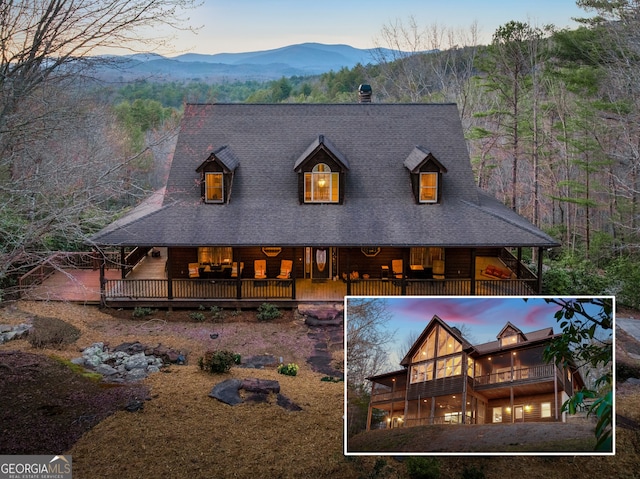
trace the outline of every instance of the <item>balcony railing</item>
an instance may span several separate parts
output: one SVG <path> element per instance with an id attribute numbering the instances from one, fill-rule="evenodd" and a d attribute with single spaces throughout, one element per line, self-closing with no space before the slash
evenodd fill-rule
<path id="1" fill-rule="evenodd" d="M 404 389 L 399 391 L 391 392 L 382 392 L 378 393 L 374 392 L 371 397 L 371 402 L 374 403 L 385 402 L 389 402 L 393 400 L 401 401 L 405 401 L 405 393 Z"/>
<path id="2" fill-rule="evenodd" d="M 106 300 L 115 299 L 224 299 L 230 300 L 243 299 L 295 299 L 295 282 L 290 280 L 266 279 L 262 280 L 248 279 L 219 279 L 213 280 L 191 279 L 118 279 L 118 280 L 104 280 L 104 295 Z"/>
<path id="3" fill-rule="evenodd" d="M 509 371 L 495 373 L 474 378 L 475 386 L 499 385 L 503 383 L 514 381 L 548 379 L 552 379 L 554 374 L 555 368 L 554 364 L 542 364 L 524 368 L 514 369 L 513 372 Z"/>

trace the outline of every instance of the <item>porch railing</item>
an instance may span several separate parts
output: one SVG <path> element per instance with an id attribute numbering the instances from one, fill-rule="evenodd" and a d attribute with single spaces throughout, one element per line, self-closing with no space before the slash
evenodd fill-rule
<path id="1" fill-rule="evenodd" d="M 400 390 L 402 391 L 373 393 L 371 396 L 371 402 L 373 403 L 386 402 L 394 400 L 401 401 L 405 401 L 405 390 Z"/>
<path id="2" fill-rule="evenodd" d="M 475 385 L 480 386 L 495 385 L 507 382 L 515 381 L 545 379 L 552 379 L 554 375 L 555 367 L 553 364 L 541 364 L 524 368 L 514 369 L 512 375 L 511 371 L 500 372 L 474 378 Z"/>
<path id="3" fill-rule="evenodd" d="M 90 269 L 97 270 L 100 265 L 100 255 L 92 252 L 55 252 L 40 264 L 19 278 L 19 285 L 22 292 L 27 287 L 39 285 L 46 279 L 58 270 L 69 269 Z M 119 265 L 118 261 L 119 257 L 117 252 L 103 252 L 106 259 L 105 267 L 108 269 L 118 269 Z"/>
<path id="4" fill-rule="evenodd" d="M 443 295 L 464 296 L 468 295 L 489 296 L 499 295 L 512 296 L 526 296 L 535 294 L 537 281 L 533 279 L 476 280 L 473 285 L 471 279 L 446 279 L 442 280 L 426 279 L 399 279 L 395 280 L 377 279 L 363 280 L 347 282 L 347 294 L 359 296 L 415 295 Z"/>
<path id="5" fill-rule="evenodd" d="M 106 300 L 113 299 L 218 299 L 225 300 L 248 299 L 295 299 L 295 281 L 288 280 L 267 279 L 263 280 L 245 279 L 218 279 L 214 280 L 192 279 L 117 279 L 117 280 L 104 280 L 104 294 Z"/>

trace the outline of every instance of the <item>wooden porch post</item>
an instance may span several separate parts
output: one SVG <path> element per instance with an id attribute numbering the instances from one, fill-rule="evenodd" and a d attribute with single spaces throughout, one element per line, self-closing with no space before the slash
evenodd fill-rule
<path id="1" fill-rule="evenodd" d="M 367 419 L 366 424 L 366 431 L 370 431 L 372 415 L 372 407 L 371 402 L 370 400 L 368 407 Z"/>
<path id="2" fill-rule="evenodd" d="M 467 363 L 468 359 L 466 353 L 463 353 L 462 369 L 463 380 L 462 403 L 462 424 L 467 424 L 466 417 L 466 413 L 467 391 L 468 365 Z"/>
<path id="3" fill-rule="evenodd" d="M 168 247 L 167 250 L 167 269 L 166 267 L 167 273 L 167 296 L 169 300 L 173 300 L 172 267 L 172 248 Z"/>
<path id="4" fill-rule="evenodd" d="M 470 267 L 471 273 L 470 296 L 475 296 L 476 292 L 476 253 L 477 253 L 475 248 L 471 248 L 471 257 L 470 259 L 471 263 Z"/>
<path id="5" fill-rule="evenodd" d="M 538 271 L 537 286 L 537 290 L 538 294 L 542 294 L 542 281 L 543 259 L 543 253 L 544 251 L 542 247 L 538 247 Z"/>
<path id="6" fill-rule="evenodd" d="M 99 268 L 100 293 L 100 307 L 106 307 L 106 290 L 105 267 L 106 257 L 101 250 L 101 258 Z"/>
<path id="7" fill-rule="evenodd" d="M 434 424 L 435 414 L 435 397 L 432 396 L 431 399 L 431 404 L 430 419 L 429 423 L 432 424 Z"/>
<path id="8" fill-rule="evenodd" d="M 242 259 L 240 254 L 238 254 L 235 259 L 237 268 L 236 270 L 237 274 L 236 281 L 236 296 L 237 300 L 241 300 L 242 298 L 242 272 L 241 263 Z"/>
<path id="9" fill-rule="evenodd" d="M 557 368 L 554 364 L 553 370 L 554 378 L 554 405 L 555 415 L 555 419 L 557 422 L 559 418 L 558 409 L 558 394 L 557 373 Z"/>
<path id="10" fill-rule="evenodd" d="M 123 245 L 120 249 L 120 261 L 121 275 L 121 279 L 125 279 L 126 277 L 126 272 L 125 255 L 125 248 Z M 105 259 L 105 258 L 103 253 L 103 263 Z"/>
<path id="11" fill-rule="evenodd" d="M 407 283 L 407 273 L 406 273 L 408 265 L 410 261 L 410 250 L 405 249 L 403 252 L 403 256 L 401 280 L 401 295 L 406 297 Z"/>
<path id="12" fill-rule="evenodd" d="M 292 265 L 291 277 L 292 285 L 292 299 L 295 300 L 296 298 L 296 263 L 297 265 L 296 258 L 296 252 L 297 250 L 294 246 L 293 250 Z"/>

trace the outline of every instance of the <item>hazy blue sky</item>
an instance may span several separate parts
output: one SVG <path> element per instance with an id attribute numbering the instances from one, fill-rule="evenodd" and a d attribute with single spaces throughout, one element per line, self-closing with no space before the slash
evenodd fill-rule
<path id="1" fill-rule="evenodd" d="M 313 1 L 287 0 L 206 0 L 203 6 L 187 13 L 193 26 L 202 26 L 198 34 L 181 33 L 174 43 L 178 52 L 213 53 L 258 51 L 307 42 L 317 42 L 331 44 L 347 44 L 360 48 L 370 48 L 387 45 L 376 41 L 384 25 L 388 25 L 399 19 L 405 22 L 412 15 L 421 28 L 435 24 L 452 29 L 467 29 L 473 22 L 477 22 L 481 36 L 481 43 L 488 43 L 497 27 L 511 20 L 528 21 L 539 26 L 551 23 L 559 27 L 575 27 L 571 17 L 587 16 L 585 12 L 577 7 L 574 0 L 499 0 L 493 1 L 471 0 L 386 0 L 333 0 Z"/>
<path id="2" fill-rule="evenodd" d="M 383 298 L 391 315 L 387 330 L 396 330 L 395 340 L 388 348 L 391 358 L 391 369 L 399 369 L 399 352 L 406 353 L 407 337 L 416 337 L 422 332 L 434 315 L 438 316 L 448 324 L 460 328 L 465 327 L 470 333 L 466 338 L 475 344 L 479 344 L 496 340 L 497 335 L 508 321 L 525 333 L 553 326 L 555 334 L 561 331 L 553 315 L 561 308 L 557 305 L 547 303 L 541 298 L 529 298 L 526 302 L 520 297 L 391 297 Z M 590 314 L 595 314 L 600 310 L 592 306 L 586 305 Z"/>

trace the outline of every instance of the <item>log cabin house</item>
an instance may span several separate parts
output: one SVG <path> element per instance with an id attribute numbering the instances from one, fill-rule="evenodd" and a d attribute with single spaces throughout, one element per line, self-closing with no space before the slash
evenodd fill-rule
<path id="1" fill-rule="evenodd" d="M 551 327 L 526 333 L 508 321 L 497 336 L 496 341 L 473 345 L 463 338 L 458 329 L 448 325 L 435 315 L 402 360 L 400 370 L 367 378 L 372 384 L 371 398 L 368 411 L 367 430 L 371 428 L 373 408 L 384 411 L 385 420 L 377 426 L 385 428 L 407 427 L 431 424 L 472 424 L 565 421 L 567 413 L 561 413 L 561 406 L 574 392 L 584 386 L 583 378 L 575 366 L 560 367 L 543 362 L 543 350 L 549 342 L 557 336 Z"/>
<path id="2" fill-rule="evenodd" d="M 186 104 L 166 188 L 151 200 L 94 235 L 91 246 L 104 253 L 114 248 L 120 259 L 103 261 L 102 268 L 121 268 L 121 278 L 108 278 L 101 272 L 102 303 L 120 307 L 128 304 L 162 306 L 211 303 L 230 306 L 268 300 L 278 305 L 307 300 L 341 301 L 345 295 L 529 295 L 541 292 L 541 278 L 528 269 L 522 261 L 523 248 L 535 249 L 541 270 L 543 250 L 558 245 L 556 241 L 476 186 L 456 104 Z M 149 265 L 152 255 L 163 266 L 145 275 L 144 261 Z"/>

